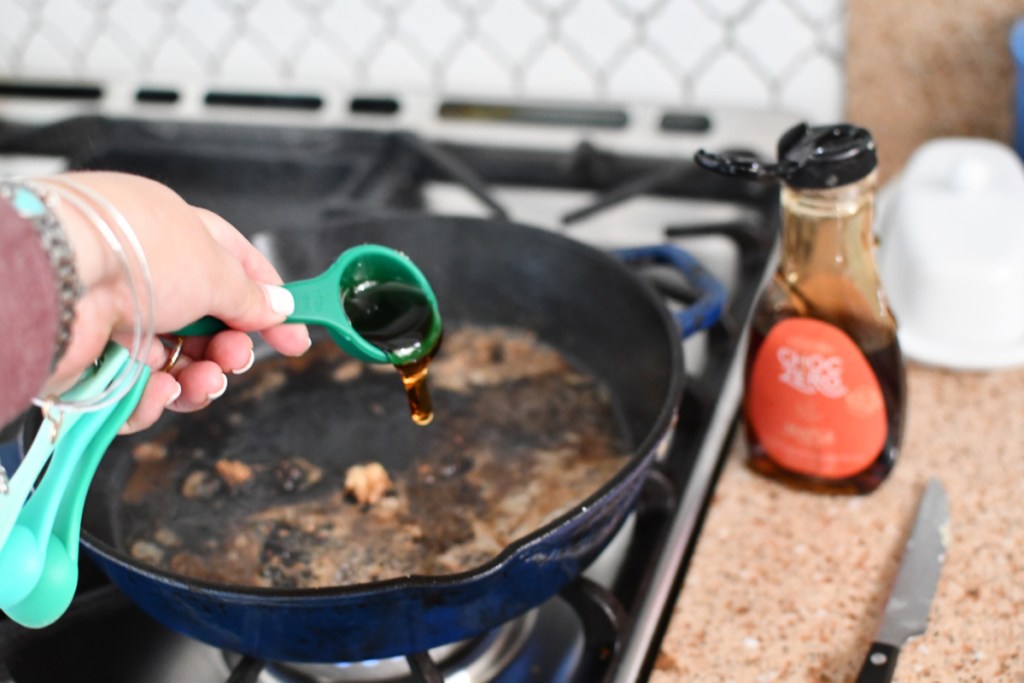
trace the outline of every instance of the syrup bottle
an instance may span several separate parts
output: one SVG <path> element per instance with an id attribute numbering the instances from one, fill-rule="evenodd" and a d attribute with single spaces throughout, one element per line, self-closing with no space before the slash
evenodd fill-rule
<path id="1" fill-rule="evenodd" d="M 749 156 L 697 153 L 697 164 L 716 172 L 749 179 L 781 181 L 782 236 L 779 266 L 765 287 L 754 309 L 747 360 L 743 417 L 748 446 L 748 464 L 752 469 L 801 489 L 839 493 L 867 493 L 880 486 L 897 461 L 904 426 L 906 383 L 896 324 L 878 277 L 873 253 L 872 218 L 877 172 L 876 148 L 868 130 L 847 124 L 813 127 L 802 124 L 785 133 L 778 143 L 778 164 L 764 164 Z"/>

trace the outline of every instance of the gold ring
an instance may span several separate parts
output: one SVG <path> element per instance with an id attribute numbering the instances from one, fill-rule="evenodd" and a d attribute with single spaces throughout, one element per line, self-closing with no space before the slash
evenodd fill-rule
<path id="1" fill-rule="evenodd" d="M 161 369 L 162 372 L 170 372 L 180 357 L 184 341 L 184 336 L 176 335 L 173 348 L 171 351 L 167 361 Z"/>

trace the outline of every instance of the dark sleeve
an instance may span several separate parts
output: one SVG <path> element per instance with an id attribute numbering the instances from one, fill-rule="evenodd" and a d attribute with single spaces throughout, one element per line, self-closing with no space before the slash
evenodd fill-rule
<path id="1" fill-rule="evenodd" d="M 17 215 L 9 204 L 0 199 L 0 346 L 0 426 L 5 425 L 30 405 L 31 399 L 40 389 L 48 375 L 55 348 L 57 328 L 57 288 L 48 256 L 42 246 L 38 235 L 31 223 Z"/>

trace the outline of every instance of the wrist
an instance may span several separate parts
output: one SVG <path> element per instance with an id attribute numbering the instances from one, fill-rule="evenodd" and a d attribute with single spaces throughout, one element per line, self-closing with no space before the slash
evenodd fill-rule
<path id="1" fill-rule="evenodd" d="M 111 283 L 123 278 L 123 273 L 112 249 L 80 210 L 58 199 L 54 201 L 53 211 L 63 227 L 75 256 L 75 263 L 83 289 L 87 291 L 102 284 Z"/>
<path id="2" fill-rule="evenodd" d="M 137 379 L 152 341 L 152 291 L 145 257 L 131 227 L 118 209 L 103 196 L 88 186 L 66 176 L 53 176 L 36 181 L 54 214 L 59 219 L 67 241 L 75 250 L 74 262 L 80 274 L 82 294 L 77 303 L 73 338 L 66 354 L 50 380 L 55 384 L 66 376 L 76 376 L 98 357 L 116 329 L 131 333 L 130 349 L 134 368 L 97 396 L 86 401 L 74 401 L 63 406 L 84 410 L 94 410 L 118 400 Z"/>

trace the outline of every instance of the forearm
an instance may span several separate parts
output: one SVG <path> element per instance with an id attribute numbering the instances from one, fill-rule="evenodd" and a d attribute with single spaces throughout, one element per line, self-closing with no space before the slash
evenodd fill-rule
<path id="1" fill-rule="evenodd" d="M 17 214 L 8 202 L 0 199 L 0 327 L 3 333 L 0 350 L 0 425 L 6 424 L 29 405 L 32 397 L 39 392 L 49 374 L 55 351 L 58 325 L 58 294 L 48 254 L 43 247 L 38 234 L 30 222 Z"/>

